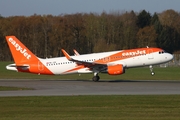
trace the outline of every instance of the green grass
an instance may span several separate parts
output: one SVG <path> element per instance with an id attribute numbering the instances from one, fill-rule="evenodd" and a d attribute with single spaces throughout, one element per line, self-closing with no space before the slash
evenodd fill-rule
<path id="1" fill-rule="evenodd" d="M 166 68 L 154 67 L 154 72 L 157 73 L 153 76 L 151 76 L 150 71 L 148 67 L 145 67 L 141 68 L 135 68 L 127 69 L 125 74 L 119 75 L 114 76 L 106 74 L 99 74 L 101 80 L 180 80 L 180 67 L 168 67 Z M 77 80 L 91 80 L 91 79 L 93 76 L 93 74 L 81 74 L 79 77 L 79 74 L 63 75 L 40 75 L 27 73 L 23 73 L 12 71 L 6 70 L 5 66 L 13 62 L 0 62 L 0 79 L 42 79 L 47 80 L 45 79 L 51 80 L 49 79 L 60 80 L 66 80 L 70 79 Z"/>
<path id="2" fill-rule="evenodd" d="M 34 90 L 31 88 L 26 88 L 16 87 L 4 86 L 0 86 L 0 91 L 8 91 L 21 90 Z"/>
<path id="3" fill-rule="evenodd" d="M 44 97 L 0 97 L 0 116 L 1 120 L 30 120 L 55 120 L 59 119 L 66 120 L 120 120 L 118 119 L 125 120 L 180 120 L 180 96 L 178 95 L 157 96 L 155 95 L 149 96 L 139 95 L 137 96 L 78 96 Z"/>

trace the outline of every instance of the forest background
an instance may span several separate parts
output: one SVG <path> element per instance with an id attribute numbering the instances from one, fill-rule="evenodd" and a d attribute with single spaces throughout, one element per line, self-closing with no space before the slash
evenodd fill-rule
<path id="1" fill-rule="evenodd" d="M 176 54 L 180 53 L 180 13 L 171 9 L 161 12 L 163 13 L 155 13 L 152 15 L 145 10 L 139 12 L 129 11 L 114 11 L 110 13 L 106 13 L 105 11 L 100 14 L 94 13 L 84 13 L 68 14 L 56 16 L 48 15 L 39 15 L 35 14 L 31 16 L 14 16 L 6 17 L 0 16 L 0 61 L 13 61 L 12 57 L 5 39 L 5 36 L 10 35 L 14 35 L 32 51 L 36 55 L 41 58 L 57 57 L 62 56 L 61 49 L 63 48 L 67 51 L 73 56 L 73 49 L 76 49 L 80 54 L 116 50 L 129 49 L 149 46 L 150 47 L 159 47 L 171 53 Z"/>

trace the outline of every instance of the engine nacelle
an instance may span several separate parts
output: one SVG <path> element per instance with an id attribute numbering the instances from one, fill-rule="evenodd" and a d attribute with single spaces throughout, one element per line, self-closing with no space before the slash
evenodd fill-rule
<path id="1" fill-rule="evenodd" d="M 117 64 L 119 65 L 109 66 L 108 65 L 107 71 L 109 75 L 119 75 L 125 73 L 125 70 L 122 64 Z"/>

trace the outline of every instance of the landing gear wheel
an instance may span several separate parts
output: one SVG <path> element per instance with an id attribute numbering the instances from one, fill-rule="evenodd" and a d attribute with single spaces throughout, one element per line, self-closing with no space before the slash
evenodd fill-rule
<path id="1" fill-rule="evenodd" d="M 151 64 L 149 67 L 151 72 L 151 75 L 154 76 L 156 74 L 153 72 L 153 68 Z"/>
<path id="2" fill-rule="evenodd" d="M 153 76 L 156 74 L 153 72 L 150 74 Z"/>
<path id="3" fill-rule="evenodd" d="M 100 77 L 99 76 L 95 76 L 91 79 L 95 82 L 99 81 Z"/>

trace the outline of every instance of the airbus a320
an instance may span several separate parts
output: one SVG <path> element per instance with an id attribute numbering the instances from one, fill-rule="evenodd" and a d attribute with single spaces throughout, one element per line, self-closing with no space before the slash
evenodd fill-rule
<path id="1" fill-rule="evenodd" d="M 154 75 L 153 69 L 152 66 L 168 62 L 172 60 L 173 59 L 173 55 L 164 51 L 163 49 L 159 48 L 149 48 L 149 47 L 133 49 L 106 52 L 87 54 L 80 54 L 75 50 L 74 49 L 75 55 L 71 56 L 63 49 L 62 50 L 63 53 L 65 57 L 59 57 L 44 59 L 40 58 L 35 55 L 23 44 L 14 36 L 6 36 L 6 39 L 8 44 L 15 63 L 7 65 L 6 68 L 9 70 L 14 70 L 20 72 L 25 72 L 37 74 L 56 75 L 61 75 L 79 73 L 92 73 L 94 74 L 92 80 L 95 81 L 99 81 L 100 78 L 98 74 L 101 73 L 107 73 L 110 75 L 119 75 L 124 74 L 127 68 L 131 68 L 149 66 L 150 68 L 151 74 Z"/>

